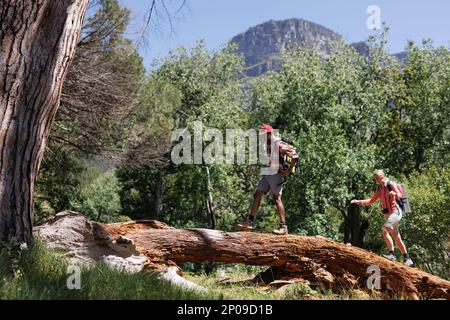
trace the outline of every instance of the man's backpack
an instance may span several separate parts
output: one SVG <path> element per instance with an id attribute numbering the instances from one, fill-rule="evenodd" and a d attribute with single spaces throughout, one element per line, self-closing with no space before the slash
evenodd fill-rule
<path id="1" fill-rule="evenodd" d="M 399 207 L 404 213 L 408 213 L 412 212 L 412 211 L 408 197 L 406 186 L 404 184 L 400 183 L 401 184 L 396 184 L 398 191 L 399 189 L 400 194 L 398 195 L 397 196 L 396 201 Z M 392 189 L 391 183 L 395 183 L 391 181 L 387 181 L 387 187 L 390 193 Z"/>
<path id="2" fill-rule="evenodd" d="M 293 145 L 285 141 L 281 140 L 279 144 L 280 164 L 280 173 L 285 177 L 291 176 L 295 173 L 298 166 L 299 161 L 299 157 Z"/>

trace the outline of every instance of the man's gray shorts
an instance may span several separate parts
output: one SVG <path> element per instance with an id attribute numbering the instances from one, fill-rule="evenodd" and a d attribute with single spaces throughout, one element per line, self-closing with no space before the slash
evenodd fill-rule
<path id="1" fill-rule="evenodd" d="M 258 184 L 257 189 L 265 193 L 266 193 L 270 190 L 272 194 L 277 195 L 281 195 L 282 193 L 284 177 L 279 173 L 278 173 L 274 175 L 266 175 L 262 176 L 262 177 Z"/>

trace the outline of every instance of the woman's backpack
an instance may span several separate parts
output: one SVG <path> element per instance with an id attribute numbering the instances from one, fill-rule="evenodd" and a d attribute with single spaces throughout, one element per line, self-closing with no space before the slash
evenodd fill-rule
<path id="1" fill-rule="evenodd" d="M 406 186 L 404 184 L 400 183 L 401 184 L 396 184 L 398 191 L 399 189 L 400 194 L 398 195 L 397 196 L 396 201 L 401 210 L 405 213 L 409 213 L 412 212 L 412 211 L 408 197 Z M 387 187 L 390 193 L 392 189 L 391 183 L 395 183 L 391 181 L 387 181 Z"/>

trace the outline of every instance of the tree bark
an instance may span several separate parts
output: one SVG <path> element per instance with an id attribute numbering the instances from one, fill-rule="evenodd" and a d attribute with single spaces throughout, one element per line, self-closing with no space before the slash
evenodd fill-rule
<path id="1" fill-rule="evenodd" d="M 350 204 L 347 210 L 347 214 L 344 223 L 344 243 L 350 243 L 355 246 L 363 248 L 364 246 L 364 238 L 369 225 L 367 220 L 361 220 L 360 209 L 357 205 Z"/>
<path id="2" fill-rule="evenodd" d="M 366 282 L 370 275 L 367 271 L 369 266 L 379 266 L 382 289 L 416 299 L 441 298 L 450 299 L 450 282 L 417 269 L 407 267 L 400 263 L 391 261 L 359 248 L 342 244 L 320 237 L 311 237 L 291 235 L 285 236 L 276 236 L 269 234 L 246 232 L 233 233 L 207 229 L 174 229 L 151 220 L 150 222 L 134 222 L 104 225 L 96 224 L 94 228 L 96 239 L 112 239 L 120 235 L 133 240 L 138 252 L 146 256 L 151 264 L 164 265 L 169 263 L 196 262 L 244 263 L 250 265 L 263 265 L 272 267 L 270 274 L 313 282 L 318 281 L 329 285 L 339 291 L 345 286 L 366 288 Z"/>
<path id="3" fill-rule="evenodd" d="M 208 218 L 208 225 L 210 229 L 216 229 L 216 218 L 215 207 L 212 194 L 212 187 L 210 175 L 210 171 L 208 166 L 205 166 L 207 181 L 207 187 L 208 197 L 206 202 L 207 206 Z"/>
<path id="4" fill-rule="evenodd" d="M 163 193 L 164 183 L 164 172 L 162 169 L 158 174 L 158 175 L 156 183 L 155 197 L 154 208 L 154 215 L 156 220 L 161 220 L 162 208 Z"/>
<path id="5" fill-rule="evenodd" d="M 88 0 L 2 0 L 0 6 L 0 163 L 0 241 L 16 240 L 22 242 L 30 242 L 32 233 L 34 185 L 51 125 L 59 105 L 62 84 L 75 51 Z"/>

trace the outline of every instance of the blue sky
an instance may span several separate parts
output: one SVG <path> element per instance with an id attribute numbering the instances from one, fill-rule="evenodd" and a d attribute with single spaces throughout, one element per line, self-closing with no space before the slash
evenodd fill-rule
<path id="1" fill-rule="evenodd" d="M 170 28 L 168 24 L 160 24 L 159 30 L 151 32 L 148 37 L 149 46 L 145 47 L 141 46 L 139 50 L 147 67 L 152 63 L 153 59 L 166 55 L 170 50 L 180 46 L 194 46 L 197 40 L 204 39 L 208 48 L 217 49 L 234 36 L 257 24 L 273 19 L 278 20 L 290 18 L 302 18 L 325 26 L 341 34 L 347 43 L 365 40 L 373 32 L 367 28 L 366 23 L 369 16 L 366 11 L 369 5 L 377 5 L 381 11 L 381 18 L 390 28 L 390 52 L 397 53 L 404 49 L 408 38 L 419 42 L 425 37 L 430 37 L 436 45 L 450 45 L 449 33 L 450 27 L 450 1 L 446 0 L 409 1 L 405 0 L 227 0 L 187 0 L 187 5 L 173 22 L 174 33 L 170 33 Z M 149 7 L 150 0 L 120 0 L 121 4 L 131 9 L 133 21 L 130 31 L 130 35 L 141 27 L 144 19 L 144 15 Z M 183 0 L 166 0 L 173 9 Z"/>

